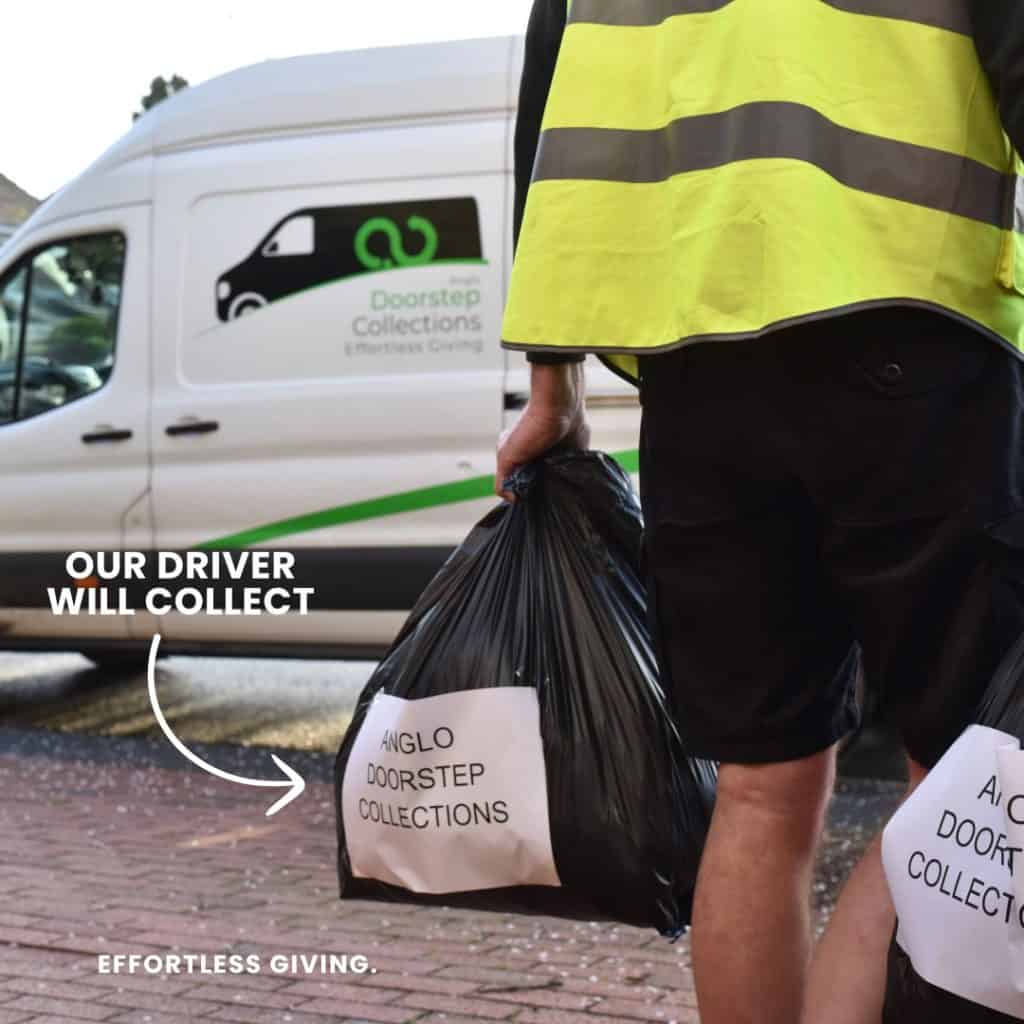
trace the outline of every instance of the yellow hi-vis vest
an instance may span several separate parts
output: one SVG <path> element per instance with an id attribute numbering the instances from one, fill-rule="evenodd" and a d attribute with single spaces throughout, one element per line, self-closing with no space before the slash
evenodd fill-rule
<path id="1" fill-rule="evenodd" d="M 631 380 L 637 377 L 637 356 L 696 342 L 754 337 L 780 326 L 882 305 L 929 307 L 970 323 L 1019 354 L 1024 350 L 1024 215 L 1017 175 L 1024 167 L 1003 131 L 996 103 L 973 43 L 968 0 L 573 0 L 553 80 L 515 261 L 503 329 L 503 347 L 522 350 L 594 352 Z"/>

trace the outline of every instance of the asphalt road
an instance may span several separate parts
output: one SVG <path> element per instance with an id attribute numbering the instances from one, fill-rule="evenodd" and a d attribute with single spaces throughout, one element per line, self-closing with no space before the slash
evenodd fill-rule
<path id="1" fill-rule="evenodd" d="M 161 708 L 176 734 L 185 742 L 226 743 L 335 753 L 360 693 L 373 670 L 373 662 L 353 662 L 172 657 L 158 661 L 157 682 Z M 148 700 L 146 670 L 113 673 L 93 667 L 91 662 L 77 654 L 29 655 L 0 653 L 0 725 L 21 728 L 41 728 L 92 735 L 149 738 L 161 736 Z"/>
<path id="2" fill-rule="evenodd" d="M 371 662 L 310 661 L 275 659 L 232 659 L 172 657 L 157 662 L 158 696 L 166 718 L 183 742 L 281 748 L 319 753 L 336 753 L 361 691 L 376 665 Z M 21 729 L 45 729 L 85 735 L 158 739 L 161 734 L 149 704 L 145 669 L 116 673 L 98 669 L 78 654 L 0 654 L 0 726 Z M 861 778 L 900 779 L 903 766 L 891 737 L 882 729 L 870 729 L 856 740 L 842 758 L 843 775 Z"/>

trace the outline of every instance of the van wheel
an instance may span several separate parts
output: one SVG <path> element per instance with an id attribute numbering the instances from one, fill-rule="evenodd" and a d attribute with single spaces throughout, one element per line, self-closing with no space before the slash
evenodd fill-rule
<path id="1" fill-rule="evenodd" d="M 261 295 L 257 293 L 243 293 L 235 298 L 230 305 L 228 313 L 229 319 L 234 320 L 244 315 L 255 311 L 267 305 L 266 299 Z"/>
<path id="2" fill-rule="evenodd" d="M 79 652 L 98 668 L 110 673 L 125 674 L 134 672 L 145 673 L 148 667 L 148 650 L 97 649 Z M 165 657 L 158 652 L 158 660 Z"/>

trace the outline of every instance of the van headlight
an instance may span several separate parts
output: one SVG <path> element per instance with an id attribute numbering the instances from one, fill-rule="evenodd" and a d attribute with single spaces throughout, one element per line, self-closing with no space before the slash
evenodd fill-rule
<path id="1" fill-rule="evenodd" d="M 217 286 L 217 295 L 219 300 L 223 301 L 228 299 L 231 294 L 231 286 L 229 282 L 225 281 L 220 281 Z"/>

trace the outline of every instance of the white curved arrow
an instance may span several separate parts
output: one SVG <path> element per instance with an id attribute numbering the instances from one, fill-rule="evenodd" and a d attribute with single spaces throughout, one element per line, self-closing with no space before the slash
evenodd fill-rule
<path id="1" fill-rule="evenodd" d="M 148 687 L 150 700 L 154 714 L 164 734 L 174 747 L 187 759 L 212 775 L 227 781 L 249 786 L 272 788 L 289 787 L 288 791 L 265 812 L 267 817 L 274 815 L 302 794 L 306 784 L 303 778 L 272 752 L 271 757 L 280 770 L 286 775 L 287 779 L 278 781 L 252 779 L 232 774 L 207 763 L 187 748 L 176 736 L 167 722 L 159 705 L 156 689 L 155 672 L 155 663 L 161 635 L 155 634 L 152 641 L 148 665 Z"/>

